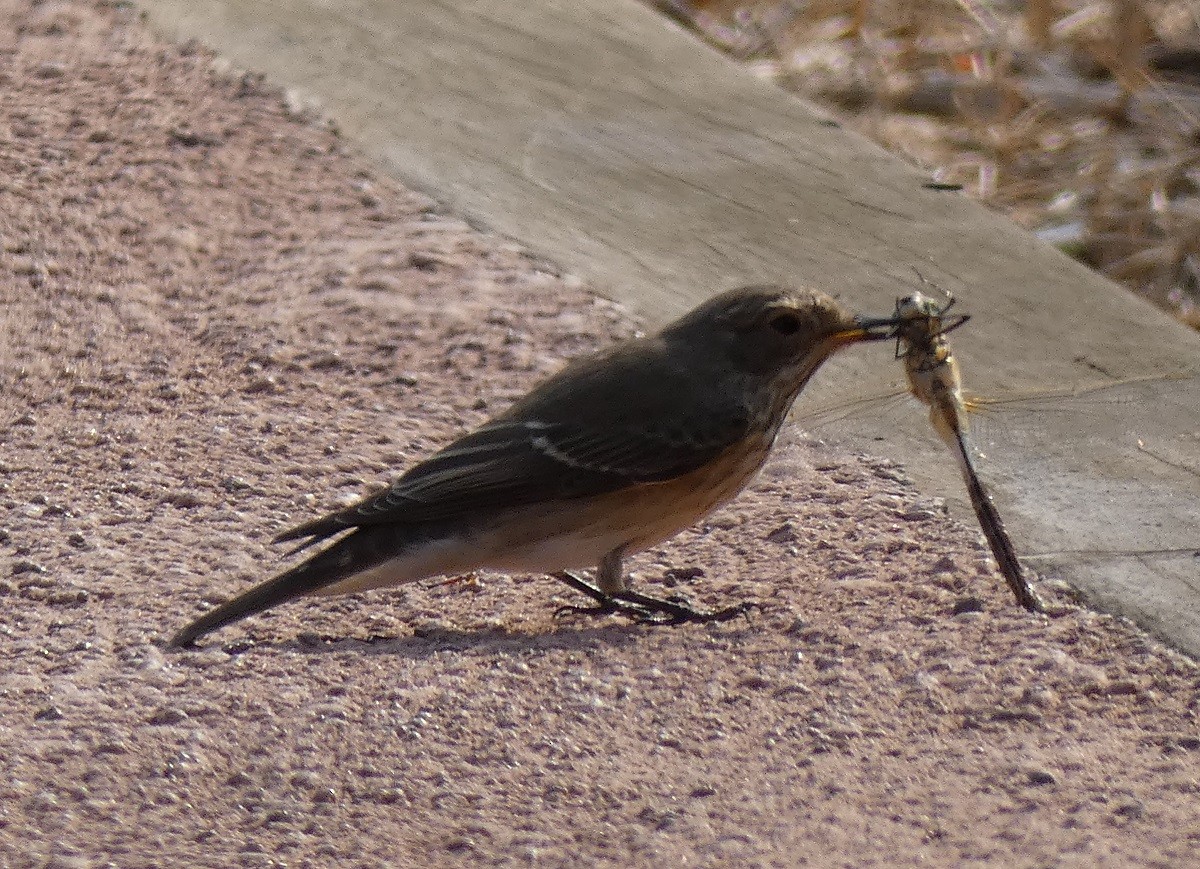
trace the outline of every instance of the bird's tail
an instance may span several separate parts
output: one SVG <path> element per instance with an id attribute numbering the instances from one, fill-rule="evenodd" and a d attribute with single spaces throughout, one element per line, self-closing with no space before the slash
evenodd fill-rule
<path id="1" fill-rule="evenodd" d="M 169 642 L 170 647 L 184 647 L 193 644 L 198 638 L 227 624 L 261 612 L 283 602 L 315 592 L 376 566 L 396 554 L 395 550 L 376 545 L 378 541 L 366 538 L 378 536 L 376 529 L 362 529 L 348 536 L 283 573 L 254 587 L 204 614 L 176 633 Z"/>

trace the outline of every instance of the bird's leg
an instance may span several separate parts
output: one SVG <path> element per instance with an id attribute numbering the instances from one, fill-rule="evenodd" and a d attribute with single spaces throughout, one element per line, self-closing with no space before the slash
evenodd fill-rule
<path id="1" fill-rule="evenodd" d="M 573 605 L 565 605 L 556 610 L 556 615 L 574 612 L 596 615 L 610 614 L 616 612 L 625 612 L 640 620 L 653 620 L 652 613 L 636 604 L 626 603 L 618 600 L 613 594 L 625 587 L 622 565 L 622 550 L 618 548 L 604 557 L 596 570 L 596 584 L 592 585 L 570 571 L 563 571 L 552 576 L 595 600 L 597 605 L 590 607 L 581 607 Z"/>
<path id="2" fill-rule="evenodd" d="M 598 605 L 594 608 L 608 612 L 612 612 L 616 609 L 614 600 L 598 588 L 592 585 L 571 571 L 563 571 L 552 575 L 552 576 L 595 600 Z M 582 608 L 571 606 L 563 609 L 576 610 L 593 608 Z"/>
<path id="3" fill-rule="evenodd" d="M 639 618 L 652 618 L 651 613 L 635 604 L 626 604 L 586 581 L 574 573 L 567 571 L 563 571 L 552 575 L 552 576 L 595 600 L 597 604 L 590 606 L 562 605 L 555 613 L 560 616 L 569 613 L 580 613 L 598 615 L 610 614 L 616 612 L 626 612 Z"/>
<path id="4" fill-rule="evenodd" d="M 640 621 L 651 623 L 676 625 L 688 622 L 723 622 L 744 614 L 757 607 L 757 603 L 745 602 L 713 611 L 697 610 L 680 599 L 666 600 L 643 595 L 630 590 L 624 590 L 613 596 L 620 601 L 640 608 L 648 614 L 647 616 L 636 615 Z"/>
<path id="5" fill-rule="evenodd" d="M 563 606 L 557 612 L 580 612 L 594 614 L 606 614 L 619 611 L 627 614 L 644 623 L 659 624 L 679 624 L 687 622 L 704 622 L 727 621 L 752 609 L 754 604 L 740 604 L 711 612 L 694 609 L 682 600 L 664 600 L 637 593 L 627 588 L 622 567 L 622 549 L 617 549 L 605 556 L 597 571 L 597 585 L 593 586 L 567 571 L 554 576 L 594 599 L 598 604 L 593 607 Z"/>

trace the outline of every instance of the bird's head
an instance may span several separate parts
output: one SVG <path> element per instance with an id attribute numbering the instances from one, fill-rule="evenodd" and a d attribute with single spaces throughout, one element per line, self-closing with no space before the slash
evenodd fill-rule
<path id="1" fill-rule="evenodd" d="M 681 342 L 717 355 L 720 361 L 751 377 L 782 378 L 800 388 L 822 362 L 839 349 L 855 342 L 887 339 L 895 333 L 895 318 L 864 318 L 854 316 L 834 299 L 818 291 L 772 286 L 748 286 L 717 295 L 663 330 L 662 337 L 669 342 Z"/>

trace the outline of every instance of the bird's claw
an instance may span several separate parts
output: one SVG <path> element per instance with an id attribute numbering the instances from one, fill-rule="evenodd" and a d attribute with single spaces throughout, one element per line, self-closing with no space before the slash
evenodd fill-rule
<path id="1" fill-rule="evenodd" d="M 636 600 L 631 602 L 636 604 L 644 611 L 634 615 L 640 623 L 675 625 L 687 623 L 705 623 L 730 621 L 740 615 L 746 615 L 750 610 L 760 607 L 756 602 L 744 602 L 717 610 L 709 611 L 696 609 L 684 598 L 676 596 L 666 600 L 661 600 L 638 595 Z"/>
<path id="2" fill-rule="evenodd" d="M 626 603 L 611 597 L 608 601 L 598 602 L 591 606 L 566 604 L 558 607 L 554 612 L 554 618 L 562 618 L 572 614 L 579 614 L 593 616 L 607 615 L 617 613 L 628 615 L 638 621 L 653 620 L 653 614 L 644 608 L 635 604 Z"/>
<path id="3" fill-rule="evenodd" d="M 675 625 L 691 622 L 703 623 L 728 621 L 759 607 L 756 603 L 746 602 L 713 611 L 697 610 L 686 597 L 675 595 L 665 599 L 652 597 L 627 589 L 610 594 L 600 588 L 585 581 L 569 571 L 565 571 L 553 576 L 596 601 L 592 606 L 562 605 L 556 609 L 554 614 L 557 619 L 569 614 L 607 615 L 619 612 L 642 624 Z"/>

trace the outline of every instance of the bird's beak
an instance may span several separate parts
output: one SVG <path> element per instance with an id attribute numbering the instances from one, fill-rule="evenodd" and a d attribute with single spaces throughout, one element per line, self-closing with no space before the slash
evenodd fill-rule
<path id="1" fill-rule="evenodd" d="M 891 339 L 895 336 L 897 329 L 903 321 L 894 315 L 886 318 L 854 317 L 854 328 L 841 331 L 834 334 L 834 341 L 839 344 L 846 344 L 864 341 L 875 341 Z"/>

